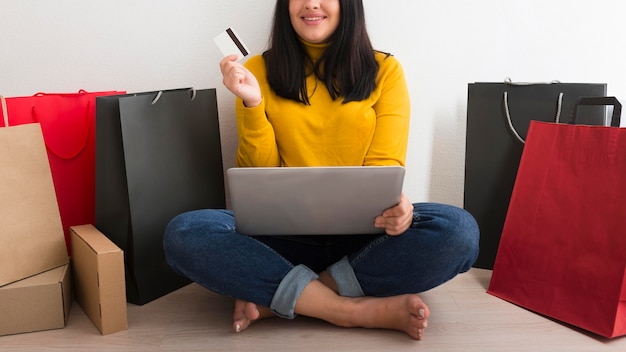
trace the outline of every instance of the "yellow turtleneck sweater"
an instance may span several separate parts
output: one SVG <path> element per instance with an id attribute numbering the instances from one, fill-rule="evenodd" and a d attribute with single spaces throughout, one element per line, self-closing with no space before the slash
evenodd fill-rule
<path id="1" fill-rule="evenodd" d="M 332 100 L 324 84 L 313 75 L 307 77 L 310 106 L 276 96 L 267 82 L 265 65 L 261 54 L 251 58 L 244 64 L 255 76 L 259 82 L 263 100 L 258 107 L 246 108 L 239 98 L 236 103 L 236 111 L 239 139 L 236 163 L 240 167 L 256 166 L 404 166 L 408 140 L 410 112 L 410 101 L 402 67 L 394 57 L 376 52 L 376 59 L 381 66 L 376 81 L 377 87 L 366 100 L 344 104 L 341 99 Z M 305 43 L 312 58 L 319 58 L 326 46 Z"/>

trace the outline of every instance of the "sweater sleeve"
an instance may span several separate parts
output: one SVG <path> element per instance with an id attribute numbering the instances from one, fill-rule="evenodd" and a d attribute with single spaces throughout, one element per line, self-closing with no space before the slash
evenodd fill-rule
<path id="1" fill-rule="evenodd" d="M 278 150 L 273 126 L 268 120 L 265 111 L 265 99 L 268 95 L 268 84 L 266 80 L 265 70 L 263 60 L 261 56 L 256 56 L 247 61 L 245 65 L 255 76 L 259 82 L 262 91 L 263 101 L 259 106 L 251 108 L 245 107 L 241 99 L 236 98 L 236 114 L 238 134 L 238 145 L 236 157 L 236 165 L 240 167 L 259 167 L 280 166 L 280 156 Z"/>
<path id="2" fill-rule="evenodd" d="M 372 142 L 364 160 L 364 166 L 380 165 L 385 166 L 404 166 L 407 152 L 410 117 L 410 99 L 403 69 L 395 57 L 379 53 L 381 70 L 377 84 L 380 94 L 373 107 L 376 113 L 376 126 Z"/>

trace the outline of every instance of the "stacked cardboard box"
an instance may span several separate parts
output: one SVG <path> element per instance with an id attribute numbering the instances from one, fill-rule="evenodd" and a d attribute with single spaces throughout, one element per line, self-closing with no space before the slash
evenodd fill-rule
<path id="1" fill-rule="evenodd" d="M 105 335 L 128 329 L 123 251 L 90 224 L 71 227 L 72 262 L 71 266 L 67 263 L 47 271 L 4 285 L 0 290 L 0 335 L 14 334 L 61 328 L 66 326 L 72 303 L 73 296 L 101 334 Z M 37 257 L 30 260 L 37 261 Z M 64 242 L 62 235 L 60 239 Z"/>
<path id="2" fill-rule="evenodd" d="M 0 335 L 15 334 L 43 330 L 62 328 L 66 326 L 72 302 L 71 287 L 71 279 L 69 265 L 65 265 L 31 277 L 0 287 L 0 328 Z"/>
<path id="3" fill-rule="evenodd" d="M 72 300 L 71 293 L 69 262 L 54 186 L 44 143 L 39 124 L 29 124 L 18 126 L 0 128 L 0 211 L 0 302 L 0 335 L 37 331 L 65 327 Z"/>
<path id="4" fill-rule="evenodd" d="M 0 96 L 2 117 L 0 127 L 0 335 L 14 334 L 61 328 L 66 326 L 72 302 L 72 279 L 67 248 L 49 162 L 40 124 L 35 123 L 13 126 L 9 124 L 5 100 Z M 123 252 L 91 225 L 72 227 L 74 249 L 76 253 L 72 261 L 75 274 L 77 300 L 102 334 L 106 334 L 126 329 L 127 322 Z"/>

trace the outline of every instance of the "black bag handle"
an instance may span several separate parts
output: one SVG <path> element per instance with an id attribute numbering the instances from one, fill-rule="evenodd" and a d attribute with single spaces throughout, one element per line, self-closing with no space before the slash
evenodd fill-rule
<path id="1" fill-rule="evenodd" d="M 572 124 L 576 124 L 577 113 L 579 105 L 602 105 L 613 106 L 613 111 L 611 125 L 613 127 L 620 127 L 620 121 L 622 105 L 615 97 L 580 97 L 575 105 L 574 105 L 572 114 L 571 115 L 569 123 Z"/>

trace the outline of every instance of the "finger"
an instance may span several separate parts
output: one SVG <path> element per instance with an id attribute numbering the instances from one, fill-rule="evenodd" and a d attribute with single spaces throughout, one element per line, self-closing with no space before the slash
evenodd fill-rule
<path id="1" fill-rule="evenodd" d="M 389 235 L 398 235 L 404 233 L 410 226 L 412 222 L 412 215 L 410 216 L 394 217 L 388 218 L 380 217 L 380 219 L 377 219 L 376 225 L 380 228 L 384 228 L 386 233 Z"/>
<path id="2" fill-rule="evenodd" d="M 224 73 L 226 70 L 226 66 L 232 61 L 227 58 L 229 57 L 226 57 L 222 59 L 219 64 L 221 72 Z"/>
<path id="3" fill-rule="evenodd" d="M 226 63 L 230 63 L 237 62 L 237 55 L 227 55 L 229 56 L 225 56 L 220 62 L 220 66 Z"/>
<path id="4" fill-rule="evenodd" d="M 397 205 L 384 211 L 382 215 L 385 217 L 401 217 L 407 215 L 408 213 L 412 213 L 413 209 L 413 208 L 412 204 L 404 202 L 402 202 Z"/>
<path id="5" fill-rule="evenodd" d="M 227 65 L 224 70 L 223 77 L 223 82 L 226 87 L 232 90 L 238 86 L 245 82 L 246 77 L 246 73 L 245 68 L 236 65 L 230 66 Z"/>
<path id="6" fill-rule="evenodd" d="M 223 75 L 224 75 L 235 67 L 236 67 L 241 64 L 236 61 L 237 56 L 235 55 L 229 55 L 231 56 L 227 56 L 220 61 L 220 69 Z"/>

